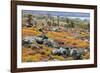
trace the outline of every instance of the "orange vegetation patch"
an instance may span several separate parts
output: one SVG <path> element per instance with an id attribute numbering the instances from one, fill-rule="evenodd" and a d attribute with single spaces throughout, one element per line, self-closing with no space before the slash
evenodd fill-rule
<path id="1" fill-rule="evenodd" d="M 48 35 L 50 36 L 50 34 L 52 38 L 52 36 L 57 37 L 61 37 L 72 36 L 70 33 L 66 32 L 51 32 L 49 31 L 47 35 Z"/>
<path id="2" fill-rule="evenodd" d="M 34 28 L 22 28 L 22 35 L 25 36 L 35 36 L 41 34 L 42 34 L 42 33 L 38 31 Z"/>
<path id="3" fill-rule="evenodd" d="M 73 37 L 70 33 L 64 32 L 48 32 L 47 36 L 50 38 L 51 38 L 58 41 L 59 42 L 64 42 L 66 46 L 68 46 L 80 48 L 84 48 L 89 47 L 89 42 L 83 41 L 79 39 Z"/>
<path id="4" fill-rule="evenodd" d="M 28 55 L 23 57 L 22 61 L 25 62 L 37 62 L 41 60 L 41 54 L 37 54 L 33 55 Z"/>
<path id="5" fill-rule="evenodd" d="M 41 61 L 45 59 L 48 59 L 50 57 L 47 55 L 50 55 L 52 50 L 52 49 L 43 45 L 40 45 L 44 47 L 41 49 L 42 48 L 38 49 L 34 48 L 35 49 L 29 48 L 22 48 L 22 62 L 36 62 Z"/>

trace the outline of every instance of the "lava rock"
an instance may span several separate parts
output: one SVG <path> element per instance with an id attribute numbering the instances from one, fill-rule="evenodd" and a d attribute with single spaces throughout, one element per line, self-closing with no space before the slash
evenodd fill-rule
<path id="1" fill-rule="evenodd" d="M 51 52 L 55 55 L 66 55 L 67 57 L 68 51 L 67 50 L 61 47 L 58 49 L 56 49 Z"/>
<path id="2" fill-rule="evenodd" d="M 35 39 L 38 44 L 43 44 L 44 40 L 42 38 L 38 37 L 35 38 Z"/>
<path id="3" fill-rule="evenodd" d="M 74 60 L 82 59 L 82 56 L 81 51 L 80 53 L 78 49 L 71 49 L 70 52 L 71 57 L 72 56 Z"/>
<path id="4" fill-rule="evenodd" d="M 33 41 L 35 41 L 35 37 L 29 36 L 25 37 L 24 37 L 22 41 L 22 45 L 27 44 L 32 44 Z"/>

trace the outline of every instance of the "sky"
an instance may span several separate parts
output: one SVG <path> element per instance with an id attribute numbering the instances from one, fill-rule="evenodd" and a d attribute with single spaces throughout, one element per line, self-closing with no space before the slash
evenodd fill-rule
<path id="1" fill-rule="evenodd" d="M 47 15 L 48 14 L 52 16 L 60 16 L 72 18 L 76 18 L 85 19 L 89 19 L 90 18 L 90 14 L 89 13 L 85 13 L 75 12 L 62 12 L 58 11 L 60 12 L 56 11 L 42 11 L 28 10 L 22 10 L 22 13 L 25 14 L 36 14 Z"/>

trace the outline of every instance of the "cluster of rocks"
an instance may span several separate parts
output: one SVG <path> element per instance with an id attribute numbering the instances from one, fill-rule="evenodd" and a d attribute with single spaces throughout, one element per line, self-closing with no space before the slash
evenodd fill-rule
<path id="1" fill-rule="evenodd" d="M 64 57 L 71 57 L 75 60 L 81 59 L 79 60 L 83 59 L 82 56 L 83 56 L 85 52 L 90 52 L 86 49 L 82 49 L 82 48 L 79 49 L 75 48 L 71 48 L 67 47 L 65 48 L 61 47 L 58 49 L 56 49 L 51 52 L 55 55 L 59 55 L 60 57 L 60 55 Z"/>
<path id="2" fill-rule="evenodd" d="M 41 36 L 37 36 L 31 37 L 33 36 L 23 38 L 22 43 L 23 46 L 30 48 L 31 47 L 39 48 L 41 47 L 35 44 L 42 44 L 44 45 L 52 48 L 52 55 L 56 55 L 66 57 L 71 57 L 76 60 L 80 59 L 81 60 L 82 59 L 82 55 L 86 52 L 90 52 L 89 51 L 88 49 L 78 48 L 73 48 L 65 46 L 66 47 L 59 46 L 59 44 L 53 40 L 48 38 L 48 37 L 44 35 L 39 35 Z M 34 41 L 35 43 L 34 45 L 33 43 Z"/>
<path id="3" fill-rule="evenodd" d="M 45 35 L 42 35 L 38 36 L 31 37 L 33 36 L 31 36 L 23 38 L 22 43 L 23 46 L 28 45 L 32 45 L 34 41 L 36 44 L 43 44 L 49 47 L 57 48 L 58 47 L 57 43 L 54 42 L 54 40 L 50 39 L 46 36 Z"/>

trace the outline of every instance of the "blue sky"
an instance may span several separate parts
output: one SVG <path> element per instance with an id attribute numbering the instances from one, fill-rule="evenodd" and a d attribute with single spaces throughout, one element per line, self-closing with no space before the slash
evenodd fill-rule
<path id="1" fill-rule="evenodd" d="M 52 16 L 60 16 L 67 17 L 76 18 L 85 19 L 89 19 L 90 18 L 90 14 L 89 13 L 85 13 L 75 12 L 65 12 L 51 11 L 42 11 L 28 10 L 22 10 L 22 13 L 27 14 L 40 14 L 45 15 L 50 14 Z"/>

